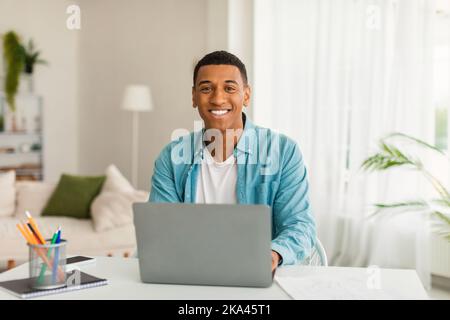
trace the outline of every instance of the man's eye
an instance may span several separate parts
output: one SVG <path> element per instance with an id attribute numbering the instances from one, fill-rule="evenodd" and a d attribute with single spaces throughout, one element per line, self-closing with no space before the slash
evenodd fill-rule
<path id="1" fill-rule="evenodd" d="M 201 88 L 200 91 L 203 92 L 210 92 L 211 90 L 211 88 L 207 87 L 203 87 L 205 88 Z"/>
<path id="2" fill-rule="evenodd" d="M 231 92 L 235 91 L 235 88 L 233 87 L 227 87 L 225 88 L 226 92 Z"/>

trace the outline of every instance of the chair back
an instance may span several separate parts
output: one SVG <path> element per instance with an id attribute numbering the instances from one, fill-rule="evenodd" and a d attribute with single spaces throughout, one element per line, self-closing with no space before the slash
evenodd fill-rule
<path id="1" fill-rule="evenodd" d="M 310 266 L 328 266 L 328 263 L 326 253 L 324 248 L 322 244 L 319 239 L 316 239 L 315 244 L 312 251 L 310 256 L 299 263 L 299 265 Z"/>

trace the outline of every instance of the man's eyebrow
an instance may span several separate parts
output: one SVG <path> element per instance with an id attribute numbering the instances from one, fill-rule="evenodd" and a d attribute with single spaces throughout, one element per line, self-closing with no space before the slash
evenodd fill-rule
<path id="1" fill-rule="evenodd" d="M 204 80 L 200 81 L 197 85 L 199 86 L 203 84 L 208 84 L 212 83 L 211 81 L 207 80 Z M 234 80 L 226 80 L 223 82 L 228 83 L 232 83 L 238 85 L 238 82 Z"/>

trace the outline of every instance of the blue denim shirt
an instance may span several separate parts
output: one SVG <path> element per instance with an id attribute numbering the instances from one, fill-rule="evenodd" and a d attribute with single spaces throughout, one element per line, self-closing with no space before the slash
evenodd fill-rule
<path id="1" fill-rule="evenodd" d="M 308 193 L 307 171 L 305 167 L 302 155 L 297 144 L 286 136 L 265 128 L 255 126 L 243 112 L 244 130 L 234 151 L 237 162 L 237 176 L 236 193 L 239 204 L 264 204 L 270 206 L 272 210 L 272 249 L 280 254 L 284 265 L 295 264 L 308 257 L 315 243 L 316 235 L 315 223 L 311 211 Z M 200 165 L 203 155 L 203 131 L 197 131 L 171 142 L 164 148 L 155 162 L 154 171 L 151 182 L 150 202 L 189 203 L 195 203 L 197 181 Z"/>

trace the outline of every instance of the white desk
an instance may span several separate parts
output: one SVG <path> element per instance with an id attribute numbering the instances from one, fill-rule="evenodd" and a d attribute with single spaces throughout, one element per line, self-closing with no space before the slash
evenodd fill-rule
<path id="1" fill-rule="evenodd" d="M 228 287 L 145 284 L 140 282 L 138 260 L 133 258 L 119 258 L 97 257 L 96 265 L 83 266 L 81 270 L 95 276 L 108 279 L 109 284 L 105 286 L 35 298 L 33 299 L 147 299 L 182 300 L 190 299 L 195 300 L 210 300 L 221 299 L 226 300 L 230 299 L 235 300 L 247 299 L 252 300 L 266 300 L 291 299 L 275 281 L 270 288 L 250 288 Z M 382 291 L 397 299 L 429 299 L 415 271 L 411 270 L 380 269 Z M 290 266 L 277 269 L 277 277 L 315 277 L 333 278 L 343 283 L 347 283 L 352 287 L 350 291 L 355 293 L 355 281 L 360 281 L 359 285 L 365 284 L 368 277 L 367 268 L 315 267 Z M 0 274 L 0 281 L 24 278 L 28 276 L 28 263 Z M 0 289 L 0 299 L 16 299 L 16 297 Z M 323 298 L 329 298 L 331 294 L 325 289 L 318 287 L 314 289 L 323 290 Z M 362 293 L 359 299 L 372 298 Z M 347 299 L 353 297 L 343 295 L 338 299 Z"/>

